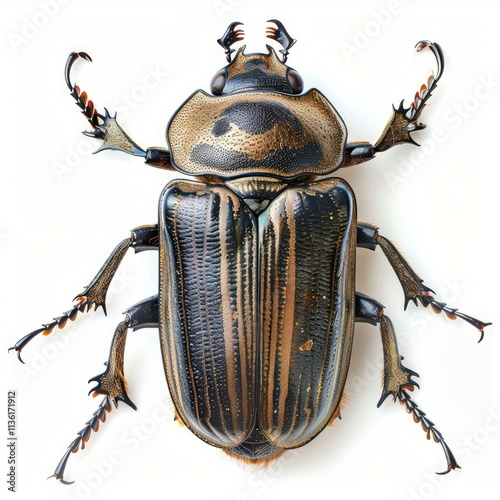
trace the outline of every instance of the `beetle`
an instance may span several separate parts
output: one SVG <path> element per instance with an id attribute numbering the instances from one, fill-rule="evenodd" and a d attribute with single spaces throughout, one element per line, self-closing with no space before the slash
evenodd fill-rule
<path id="1" fill-rule="evenodd" d="M 306 445 L 341 414 L 356 321 L 380 326 L 384 362 L 381 404 L 390 396 L 400 402 L 430 437 L 442 446 L 448 464 L 443 474 L 460 467 L 441 433 L 411 398 L 418 374 L 403 365 L 393 325 L 380 302 L 354 290 L 356 248 L 381 249 L 402 284 L 406 306 L 411 301 L 453 318 L 460 318 L 478 329 L 482 338 L 487 324 L 439 301 L 391 242 L 379 233 L 377 226 L 357 221 L 355 195 L 346 181 L 330 174 L 366 161 L 400 143 L 416 144 L 411 135 L 426 126 L 417 122 L 445 68 L 440 44 L 422 40 L 416 50 L 429 49 L 434 55 L 439 69 L 419 90 L 409 108 L 399 103 L 377 142 L 348 142 L 346 126 L 337 110 L 317 88 L 306 91 L 300 74 L 286 64 L 294 40 L 279 20 L 272 19 L 266 36 L 281 45 L 280 55 L 268 44 L 266 53 L 245 54 L 245 45 L 236 50 L 232 46 L 245 38 L 240 22 L 232 22 L 218 42 L 224 48 L 228 64 L 212 77 L 210 94 L 198 89 L 179 108 L 166 126 L 167 148 L 140 148 L 107 110 L 100 114 L 86 92 L 71 82 L 71 69 L 78 59 L 92 60 L 84 51 L 71 53 L 64 72 L 71 94 L 94 130 L 83 133 L 103 142 L 98 151 L 109 149 L 142 157 L 148 165 L 180 172 L 196 179 L 171 181 L 161 192 L 158 222 L 134 228 L 129 236 L 119 243 L 70 310 L 19 340 L 12 348 L 21 362 L 21 350 L 39 334 L 48 335 L 88 310 L 106 309 L 105 299 L 111 281 L 128 249 L 159 251 L 159 293 L 130 307 L 115 330 L 105 371 L 90 380 L 97 384 L 90 392 L 105 396 L 96 411 L 70 445 L 52 475 L 62 483 L 70 454 L 79 450 L 120 401 L 136 409 L 128 394 L 124 371 L 124 353 L 128 330 L 158 327 L 165 375 L 178 421 L 190 429 L 197 437 L 237 458 L 250 463 L 269 462 L 288 450 Z"/>

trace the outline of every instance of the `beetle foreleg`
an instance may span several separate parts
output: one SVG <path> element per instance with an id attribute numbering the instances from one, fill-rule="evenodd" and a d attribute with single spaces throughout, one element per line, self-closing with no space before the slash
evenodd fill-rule
<path id="1" fill-rule="evenodd" d="M 357 237 L 357 242 L 358 246 L 373 250 L 379 245 L 396 274 L 402 286 L 405 297 L 405 310 L 410 300 L 417 306 L 419 301 L 426 308 L 429 304 L 436 313 L 445 313 L 449 319 L 454 319 L 459 318 L 474 326 L 481 332 L 480 341 L 484 338 L 484 328 L 490 324 L 477 319 L 460 312 L 455 308 L 450 308 L 444 303 L 435 300 L 432 294 L 434 293 L 430 288 L 423 284 L 423 280 L 419 277 L 397 249 L 394 244 L 379 234 L 377 228 L 369 224 L 358 224 Z"/>
<path id="2" fill-rule="evenodd" d="M 65 77 L 66 83 L 73 97 L 94 130 L 89 132 L 84 132 L 85 135 L 103 140 L 103 144 L 96 152 L 106 149 L 110 149 L 123 151 L 136 156 L 145 156 L 146 152 L 135 143 L 123 130 L 118 124 L 116 120 L 116 114 L 112 117 L 105 107 L 105 115 L 98 113 L 93 102 L 88 97 L 87 92 L 81 90 L 78 85 L 72 83 L 70 76 L 72 66 L 77 60 L 81 58 L 90 62 L 92 61 L 91 57 L 85 52 L 72 52 L 68 57 L 65 69 Z"/>
<path id="3" fill-rule="evenodd" d="M 425 124 L 419 123 L 417 121 L 432 93 L 435 89 L 444 69 L 444 58 L 442 50 L 438 44 L 424 40 L 419 42 L 416 46 L 417 52 L 427 47 L 434 53 L 438 67 L 437 75 L 431 75 L 425 84 L 417 91 L 413 101 L 409 107 L 405 108 L 402 100 L 397 110 L 393 105 L 393 114 L 385 129 L 373 148 L 375 153 L 384 151 L 398 144 L 406 143 L 417 144 L 411 136 L 412 132 L 425 128 Z"/>
<path id="4" fill-rule="evenodd" d="M 413 101 L 408 108 L 404 107 L 402 100 L 397 110 L 393 105 L 393 110 L 392 115 L 381 135 L 374 145 L 366 142 L 356 142 L 347 144 L 345 151 L 345 157 L 342 167 L 349 167 L 374 158 L 377 153 L 385 151 L 398 144 L 409 143 L 414 145 L 418 145 L 412 138 L 411 133 L 425 128 L 425 124 L 419 123 L 417 121 L 436 87 L 444 69 L 444 58 L 441 47 L 436 43 L 432 43 L 428 41 L 420 41 L 416 47 L 418 52 L 427 47 L 432 51 L 436 58 L 438 69 L 437 74 L 429 77 L 426 83 L 422 85 L 416 93 Z"/>

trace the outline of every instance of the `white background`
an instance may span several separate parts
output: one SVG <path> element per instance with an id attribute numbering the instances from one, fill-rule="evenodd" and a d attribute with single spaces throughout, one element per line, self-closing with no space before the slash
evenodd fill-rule
<path id="1" fill-rule="evenodd" d="M 267 470 L 255 470 L 236 463 L 174 423 L 155 329 L 129 335 L 125 370 L 137 413 L 122 405 L 91 439 L 88 448 L 70 459 L 66 477 L 78 481 L 69 488 L 47 479 L 69 444 L 97 406 L 98 400 L 86 397 L 90 377 L 102 372 L 114 328 L 126 307 L 155 292 L 157 271 L 155 253 L 127 256 L 108 296 L 108 317 L 99 312 L 85 316 L 50 338 L 37 338 L 24 351 L 25 366 L 6 350 L 19 338 L 72 307 L 72 299 L 90 281 L 114 246 L 137 225 L 155 222 L 159 192 L 173 175 L 144 165 L 140 159 L 113 152 L 90 154 L 99 145 L 79 133 L 88 127 L 68 93 L 62 74 L 66 57 L 73 50 L 86 50 L 95 61 L 76 65 L 73 78 L 87 91 L 99 109 L 117 110 L 121 125 L 143 147 L 164 145 L 165 124 L 185 98 L 198 88 L 206 89 L 213 74 L 226 63 L 223 51 L 216 43 L 231 20 L 245 21 L 249 52 L 264 51 L 265 20 L 278 17 L 297 40 L 287 62 L 302 74 L 306 88 L 319 87 L 343 116 L 352 140 L 376 141 L 390 115 L 392 104 L 411 97 L 436 67 L 431 52 L 415 53 L 414 44 L 424 38 L 440 42 L 446 57 L 445 73 L 421 119 L 429 128 L 414 135 L 423 147 L 399 146 L 364 165 L 341 172 L 357 193 L 360 220 L 373 222 L 397 245 L 443 301 L 472 315 L 498 323 L 498 267 L 494 253 L 498 206 L 498 119 L 500 112 L 500 85 L 498 16 L 490 1 L 325 1 L 235 0 L 170 2 L 147 0 L 26 0 L 1 5 L 1 64 L 2 142 L 0 216 L 2 399 L 10 389 L 17 391 L 18 443 L 17 499 L 150 498 L 197 498 L 232 500 L 292 498 L 371 498 L 389 500 L 491 498 L 498 494 L 500 415 L 498 356 L 500 345 L 492 325 L 480 345 L 474 327 L 450 321 L 410 304 L 405 314 L 401 289 L 381 252 L 359 251 L 357 288 L 383 302 L 396 327 L 406 365 L 420 373 L 421 390 L 413 396 L 444 435 L 464 469 L 443 477 L 433 474 L 446 466 L 440 446 L 429 441 L 400 405 L 387 400 L 379 410 L 381 345 L 377 328 L 361 324 L 357 330 L 343 418 L 307 446 L 290 453 Z M 2 445 L 0 477 L 6 478 L 8 449 Z M 0 435 L 6 436 L 7 402 L 4 407 Z M 8 492 L 3 478 L 0 491 Z"/>

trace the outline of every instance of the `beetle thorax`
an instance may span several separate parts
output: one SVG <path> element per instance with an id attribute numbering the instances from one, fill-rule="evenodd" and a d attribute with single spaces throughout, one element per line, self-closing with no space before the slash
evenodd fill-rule
<path id="1" fill-rule="evenodd" d="M 247 177 L 226 181 L 225 185 L 243 199 L 247 205 L 254 213 L 259 214 L 266 209 L 272 199 L 273 199 L 283 190 L 289 185 L 287 183 L 271 177 L 263 177 L 255 176 L 253 177 Z"/>
<path id="2" fill-rule="evenodd" d="M 295 95 L 266 91 L 251 91 L 215 96 L 200 91 L 192 95 L 177 112 L 167 127 L 167 138 L 170 146 L 172 163 L 179 170 L 189 175 L 200 176 L 212 175 L 224 181 L 242 177 L 266 176 L 289 181 L 305 175 L 327 175 L 337 169 L 343 161 L 346 136 L 345 125 L 335 109 L 319 91 L 313 89 L 305 94 Z"/>

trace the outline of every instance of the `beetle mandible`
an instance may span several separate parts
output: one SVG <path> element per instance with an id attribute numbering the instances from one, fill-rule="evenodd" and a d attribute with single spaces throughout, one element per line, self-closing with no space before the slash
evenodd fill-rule
<path id="1" fill-rule="evenodd" d="M 440 45 L 422 40 L 416 50 L 427 48 L 434 54 L 439 69 L 417 93 L 409 108 L 399 104 L 376 143 L 347 142 L 347 131 L 341 116 L 320 91 L 313 89 L 304 92 L 302 79 L 297 71 L 286 65 L 289 50 L 295 42 L 278 19 L 270 20 L 266 35 L 281 45 L 280 56 L 267 44 L 267 53 L 245 54 L 245 45 L 236 50 L 232 46 L 245 38 L 239 22 L 231 23 L 218 43 L 224 48 L 228 64 L 213 76 L 210 94 L 199 89 L 182 104 L 168 124 L 166 134 L 168 149 L 139 147 L 106 110 L 102 115 L 84 92 L 70 79 L 71 66 L 80 58 L 91 60 L 86 52 L 70 53 L 65 71 L 68 88 L 94 130 L 84 134 L 103 141 L 98 151 L 111 149 L 142 157 L 149 165 L 194 176 L 196 180 L 174 180 L 165 187 L 159 201 L 159 222 L 133 229 L 130 236 L 118 244 L 90 284 L 77 297 L 73 308 L 19 340 L 13 347 L 21 361 L 21 351 L 37 334 L 47 335 L 84 312 L 102 307 L 104 312 L 107 289 L 127 249 L 159 251 L 159 293 L 129 308 L 114 334 L 105 372 L 91 379 L 97 384 L 90 392 L 105 395 L 99 407 L 65 453 L 52 476 L 67 484 L 63 476 L 70 454 L 83 446 L 111 409 L 121 401 L 136 409 L 129 397 L 124 372 L 124 350 L 128 330 L 158 326 L 165 374 L 178 419 L 202 440 L 250 463 L 272 460 L 287 450 L 306 445 L 340 414 L 352 347 L 355 321 L 379 325 L 383 348 L 383 388 L 378 407 L 390 396 L 401 402 L 432 438 L 442 446 L 447 462 L 445 473 L 460 466 L 441 434 L 410 397 L 417 374 L 403 365 L 392 323 L 379 302 L 354 290 L 356 248 L 382 249 L 402 285 L 406 306 L 411 301 L 473 325 L 482 333 L 487 324 L 439 302 L 391 242 L 380 234 L 377 227 L 357 221 L 355 195 L 345 180 L 330 175 L 338 169 L 359 164 L 400 143 L 416 144 L 410 134 L 425 127 L 418 120 L 445 67 Z"/>

